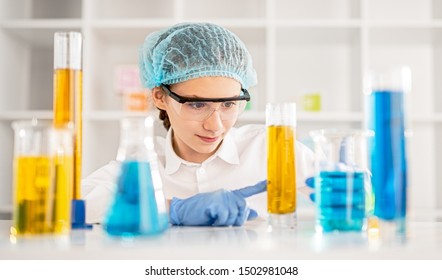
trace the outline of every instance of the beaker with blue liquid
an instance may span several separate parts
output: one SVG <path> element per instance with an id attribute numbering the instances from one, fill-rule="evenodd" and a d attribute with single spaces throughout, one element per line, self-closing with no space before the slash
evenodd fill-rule
<path id="1" fill-rule="evenodd" d="M 366 220 L 367 214 L 370 210 L 370 192 L 371 188 L 368 169 L 367 168 L 367 156 L 366 133 L 360 130 L 344 130 L 331 129 L 327 130 L 318 130 L 309 132 L 314 142 L 315 160 L 315 175 L 314 179 L 315 187 L 316 221 L 316 227 L 319 232 L 346 231 L 362 231 L 366 226 Z"/>
<path id="2" fill-rule="evenodd" d="M 398 67 L 380 71 L 371 71 L 365 80 L 366 110 L 366 126 L 370 133 L 369 142 L 370 168 L 373 174 L 372 181 L 375 200 L 374 215 L 384 221 L 397 223 L 397 231 L 403 231 L 405 226 L 407 191 L 407 168 L 406 145 L 406 94 L 411 88 L 411 70 L 407 67 Z"/>
<path id="3" fill-rule="evenodd" d="M 120 175 L 116 181 L 117 186 L 113 202 L 108 211 L 104 224 L 104 229 L 109 235 L 125 237 L 149 235 L 156 235 L 161 233 L 168 228 L 169 222 L 162 186 L 162 182 L 158 170 L 158 161 L 156 153 L 154 149 L 153 130 L 153 118 L 149 116 L 145 117 L 136 116 L 124 118 L 121 122 L 121 138 L 117 158 L 121 165 Z"/>

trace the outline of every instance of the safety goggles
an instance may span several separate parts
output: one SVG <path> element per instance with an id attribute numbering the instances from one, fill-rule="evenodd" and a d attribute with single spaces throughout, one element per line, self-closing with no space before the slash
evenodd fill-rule
<path id="1" fill-rule="evenodd" d="M 244 111 L 247 103 L 250 99 L 250 95 L 246 89 L 241 89 L 241 93 L 239 96 L 223 98 L 207 98 L 185 97 L 179 95 L 171 91 L 167 85 L 161 85 L 162 90 L 176 102 L 171 102 L 174 109 L 181 118 L 185 120 L 198 121 L 205 121 L 214 111 L 218 111 L 221 120 L 229 120 L 234 118 Z"/>

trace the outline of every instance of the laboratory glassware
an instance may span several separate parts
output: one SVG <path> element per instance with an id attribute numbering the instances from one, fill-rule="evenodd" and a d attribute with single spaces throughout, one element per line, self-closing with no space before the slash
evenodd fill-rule
<path id="1" fill-rule="evenodd" d="M 72 128 L 68 126 L 63 127 L 59 126 L 55 128 L 51 121 L 39 121 L 35 120 L 29 121 L 17 121 L 12 124 L 15 133 L 14 144 L 14 158 L 13 162 L 14 172 L 14 199 L 12 235 L 17 236 L 43 234 L 64 234 L 69 232 L 71 227 L 71 209 L 73 170 Z"/>
<path id="2" fill-rule="evenodd" d="M 82 156 L 82 35 L 78 32 L 56 32 L 54 35 L 54 101 L 53 109 L 54 113 L 54 123 L 55 127 L 65 126 L 72 122 L 74 129 L 74 158 L 73 173 L 74 175 L 72 201 L 72 228 L 90 228 L 90 225 L 85 224 L 85 202 L 81 198 L 81 178 Z"/>
<path id="3" fill-rule="evenodd" d="M 409 67 L 404 66 L 375 71 L 371 70 L 366 77 L 365 83 L 366 107 L 366 125 L 371 137 L 369 138 L 370 168 L 373 175 L 372 180 L 375 201 L 374 206 L 374 213 L 381 221 L 392 222 L 397 232 L 403 232 L 405 228 L 405 223 L 407 203 L 407 170 L 406 133 L 408 126 L 407 122 L 406 97 L 411 88 L 411 71 Z"/>
<path id="4" fill-rule="evenodd" d="M 371 188 L 369 174 L 367 167 L 367 148 L 366 133 L 361 130 L 346 130 L 328 129 L 311 131 L 310 134 L 314 142 L 315 162 L 315 173 L 314 178 L 315 194 L 316 216 L 316 228 L 318 232 L 345 231 L 360 231 L 365 229 L 367 213 L 370 209 L 370 202 Z"/>
<path id="5" fill-rule="evenodd" d="M 272 227 L 286 227 L 293 228 L 296 224 L 296 173 L 295 150 L 296 109 L 296 103 L 267 103 L 266 108 L 267 149 L 267 184 L 269 222 Z"/>
<path id="6" fill-rule="evenodd" d="M 159 172 L 157 155 L 154 149 L 153 132 L 153 118 L 150 116 L 145 117 L 141 116 L 134 116 L 130 117 L 125 117 L 121 122 L 121 136 L 120 145 L 118 150 L 117 159 L 121 165 L 120 174 L 116 183 L 116 191 L 114 195 L 114 199 L 107 213 L 104 224 L 104 228 L 108 234 L 112 236 L 129 237 L 143 235 L 156 235 L 162 233 L 168 228 L 169 222 L 162 185 L 162 181 Z"/>

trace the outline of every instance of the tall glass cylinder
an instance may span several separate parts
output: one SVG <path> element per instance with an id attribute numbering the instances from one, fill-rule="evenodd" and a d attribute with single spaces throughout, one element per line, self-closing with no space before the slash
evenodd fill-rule
<path id="1" fill-rule="evenodd" d="M 267 104 L 266 109 L 267 145 L 267 178 L 268 186 L 267 190 L 268 198 L 268 209 L 270 225 L 276 227 L 294 227 L 296 222 L 296 173 L 295 150 L 296 108 L 296 103 L 280 103 L 278 104 Z"/>
<path id="2" fill-rule="evenodd" d="M 147 235 L 154 235 L 159 234 L 168 228 L 169 221 L 162 187 L 162 183 L 158 168 L 158 161 L 156 153 L 154 149 L 153 132 L 153 117 L 127 117 L 121 121 L 121 136 L 120 145 L 118 151 L 117 159 L 121 164 L 121 169 L 117 184 L 117 190 L 113 202 L 108 210 L 104 225 L 105 230 L 109 235 L 126 237 L 130 236 Z"/>
<path id="3" fill-rule="evenodd" d="M 386 71 L 371 72 L 366 80 L 366 123 L 371 135 L 369 141 L 370 163 L 372 174 L 372 182 L 375 199 L 374 214 L 382 220 L 400 222 L 399 230 L 403 229 L 406 215 L 407 197 L 407 170 L 406 139 L 405 135 L 406 129 L 406 95 L 411 87 L 411 72 L 409 68 L 404 67 L 390 69 Z"/>
<path id="4" fill-rule="evenodd" d="M 74 126 L 74 178 L 73 199 L 78 201 L 81 197 L 81 188 L 80 184 L 81 178 L 82 154 L 82 37 L 81 33 L 75 32 L 56 32 L 54 36 L 54 103 L 53 107 L 54 115 L 54 123 L 55 127 L 64 126 L 72 122 Z"/>
<path id="5" fill-rule="evenodd" d="M 54 37 L 54 103 L 53 107 L 54 115 L 54 123 L 55 127 L 65 126 L 70 123 L 74 125 L 74 139 L 73 143 L 74 149 L 74 163 L 73 170 L 74 178 L 72 192 L 72 228 L 91 228 L 92 226 L 85 223 L 85 202 L 81 198 L 81 180 L 82 158 L 82 35 L 78 32 L 55 32 Z"/>
<path id="6" fill-rule="evenodd" d="M 51 121 L 16 121 L 12 125 L 15 132 L 14 147 L 14 200 L 13 225 L 11 232 L 13 236 L 43 234 L 58 234 L 69 233 L 71 226 L 71 208 L 73 171 L 72 129 L 68 127 L 60 127 L 54 128 Z"/>

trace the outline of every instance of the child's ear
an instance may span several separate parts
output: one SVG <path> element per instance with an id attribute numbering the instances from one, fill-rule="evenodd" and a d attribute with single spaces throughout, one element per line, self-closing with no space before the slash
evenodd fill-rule
<path id="1" fill-rule="evenodd" d="M 166 110 L 165 101 L 165 95 L 163 91 L 162 91 L 160 87 L 155 87 L 154 89 L 153 87 L 151 94 L 152 100 L 154 104 L 157 108 L 162 110 Z"/>

